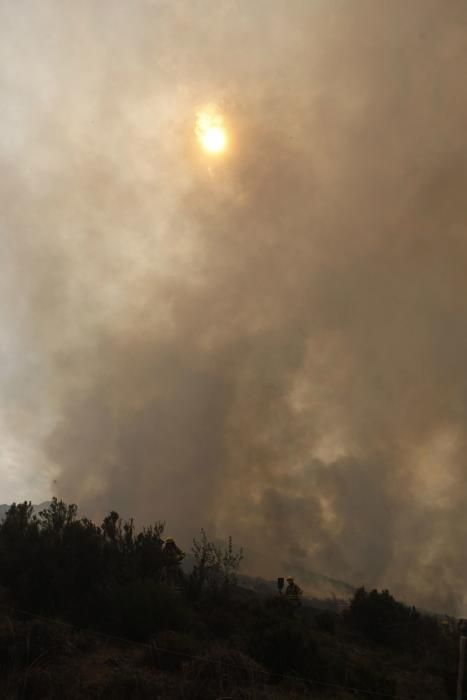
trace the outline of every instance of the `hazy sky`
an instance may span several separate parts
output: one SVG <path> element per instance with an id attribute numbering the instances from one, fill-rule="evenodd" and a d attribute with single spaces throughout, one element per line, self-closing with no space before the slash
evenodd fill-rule
<path id="1" fill-rule="evenodd" d="M 270 576 L 295 573 L 306 586 L 307 572 L 316 571 L 355 583 L 383 587 L 416 604 L 465 614 L 467 507 L 467 4 L 460 0 L 82 0 L 0 0 L 0 501 L 46 499 L 53 492 L 97 517 L 111 507 L 142 522 L 161 518 L 186 547 L 202 525 L 214 536 L 232 535 L 247 550 L 246 570 Z M 200 149 L 194 133 L 197 111 L 214 103 L 224 116 L 230 141 L 226 155 L 213 158 Z"/>

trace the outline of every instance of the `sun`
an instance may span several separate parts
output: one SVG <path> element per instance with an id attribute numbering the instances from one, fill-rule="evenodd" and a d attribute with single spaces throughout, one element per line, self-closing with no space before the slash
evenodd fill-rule
<path id="1" fill-rule="evenodd" d="M 201 141 L 203 148 L 207 151 L 211 153 L 220 153 L 225 149 L 226 145 L 226 135 L 224 130 L 220 127 L 209 127 L 202 136 Z"/>
<path id="2" fill-rule="evenodd" d="M 215 155 L 220 154 L 226 150 L 228 140 L 226 131 L 224 127 L 224 121 L 222 115 L 215 110 L 207 110 L 198 113 L 195 130 L 196 135 L 201 146 L 206 152 Z"/>

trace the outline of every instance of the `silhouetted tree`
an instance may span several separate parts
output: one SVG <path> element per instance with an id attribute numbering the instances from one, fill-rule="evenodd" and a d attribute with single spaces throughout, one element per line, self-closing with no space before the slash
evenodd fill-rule
<path id="1" fill-rule="evenodd" d="M 228 538 L 227 547 L 222 547 L 209 540 L 204 529 L 202 529 L 200 539 L 193 538 L 192 552 L 194 559 L 194 564 L 190 579 L 191 588 L 198 596 L 205 588 L 211 596 L 220 592 L 227 593 L 232 585 L 236 583 L 236 578 L 243 556 L 243 550 L 234 551 L 232 537 Z"/>

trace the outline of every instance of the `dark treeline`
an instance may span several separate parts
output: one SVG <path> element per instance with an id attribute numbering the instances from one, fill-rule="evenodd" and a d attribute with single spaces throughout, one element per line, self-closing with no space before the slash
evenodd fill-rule
<path id="1" fill-rule="evenodd" d="M 237 585 L 236 575 L 242 559 L 242 551 L 234 548 L 230 539 L 224 547 L 210 541 L 204 531 L 192 544 L 193 566 L 189 572 L 182 571 L 183 554 L 164 540 L 164 524 L 160 521 L 137 532 L 132 519 L 123 522 L 116 512 L 111 512 L 99 527 L 87 518 L 77 518 L 77 507 L 54 499 L 47 509 L 35 515 L 30 503 L 12 504 L 0 526 L 0 582 L 7 590 L 8 604 L 14 609 L 65 621 L 76 626 L 140 641 L 159 640 L 159 644 L 188 657 L 207 653 L 214 644 L 251 658 L 269 675 L 269 680 L 279 682 L 281 675 L 295 675 L 310 680 L 303 692 L 322 698 L 326 683 L 412 697 L 441 698 L 452 696 L 455 686 L 457 658 L 457 633 L 451 620 L 442 625 L 439 620 L 396 601 L 388 592 L 357 590 L 345 612 L 321 611 L 279 595 L 263 597 Z"/>
<path id="2" fill-rule="evenodd" d="M 193 603 L 208 590 L 211 598 L 228 595 L 242 556 L 241 552 L 235 553 L 231 540 L 224 549 L 209 541 L 203 530 L 199 539 L 193 541 L 194 566 L 189 576 L 183 574 L 181 564 L 184 554 L 177 548 L 168 548 L 163 538 L 164 523 L 158 522 L 137 532 L 132 519 L 123 521 L 115 511 L 111 511 L 100 526 L 85 518 L 77 519 L 77 505 L 68 505 L 54 498 L 48 507 L 35 515 L 31 503 L 12 504 L 0 526 L 0 582 L 10 590 L 17 606 L 40 614 L 61 616 L 79 626 L 97 625 L 99 629 L 142 639 L 158 629 L 183 627 Z"/>

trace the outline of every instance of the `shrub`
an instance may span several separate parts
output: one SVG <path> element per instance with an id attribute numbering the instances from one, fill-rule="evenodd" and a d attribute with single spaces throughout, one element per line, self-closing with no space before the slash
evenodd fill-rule
<path id="1" fill-rule="evenodd" d="M 202 655 L 205 650 L 205 646 L 197 640 L 187 634 L 178 632 L 172 630 L 168 630 L 159 633 L 155 638 L 151 640 L 152 651 L 151 655 L 152 661 L 158 668 L 168 671 L 176 671 L 193 658 Z"/>
<path id="2" fill-rule="evenodd" d="M 202 658 L 193 660 L 185 665 L 184 674 L 183 697 L 187 700 L 215 700 L 223 696 L 239 697 L 238 693 L 239 689 L 245 689 L 254 688 L 265 681 L 264 671 L 258 663 L 243 653 L 231 649 L 217 648 L 204 655 Z"/>
<path id="3" fill-rule="evenodd" d="M 151 579 L 138 579 L 127 583 L 115 584 L 109 592 L 104 613 L 104 626 L 111 631 L 116 634 L 138 640 L 146 640 L 160 630 L 169 629 L 182 629 L 189 622 L 190 614 L 183 600 L 176 591 Z"/>

